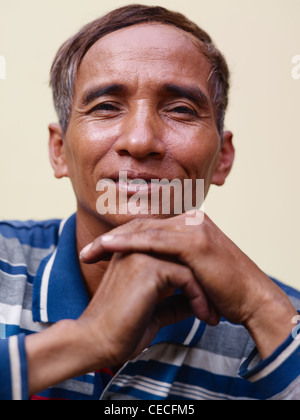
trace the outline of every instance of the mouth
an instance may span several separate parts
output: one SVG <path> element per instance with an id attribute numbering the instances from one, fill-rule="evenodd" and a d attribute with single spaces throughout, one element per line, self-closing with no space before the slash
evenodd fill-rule
<path id="1" fill-rule="evenodd" d="M 169 182 L 166 178 L 160 177 L 156 174 L 135 171 L 129 170 L 121 170 L 123 171 L 116 172 L 110 175 L 108 178 L 115 183 L 117 189 L 121 192 L 127 193 L 128 197 L 137 193 L 141 194 L 150 194 L 150 193 L 158 190 L 162 185 L 164 181 Z"/>
<path id="2" fill-rule="evenodd" d="M 182 214 L 183 210 L 183 205 L 188 209 L 193 208 L 195 199 L 193 192 L 193 180 L 182 178 L 169 179 L 158 174 L 149 173 L 129 170 L 130 171 L 124 170 L 112 173 L 106 178 L 101 178 L 96 187 L 97 192 L 102 192 L 97 201 L 100 210 L 97 209 L 100 214 L 106 214 L 107 209 L 113 208 L 113 214 L 130 214 L 134 215 L 141 214 L 162 215 Z M 200 192 L 200 198 L 196 195 L 196 206 L 200 207 L 202 203 L 198 203 L 202 198 L 201 192 L 203 189 L 199 184 Z"/>
<path id="3" fill-rule="evenodd" d="M 110 179 L 111 179 L 115 182 L 132 182 L 138 184 L 138 181 L 141 180 L 146 182 L 150 184 L 152 180 L 162 179 L 156 174 L 148 173 L 129 170 L 121 170 L 123 171 L 116 172 L 111 175 Z"/>

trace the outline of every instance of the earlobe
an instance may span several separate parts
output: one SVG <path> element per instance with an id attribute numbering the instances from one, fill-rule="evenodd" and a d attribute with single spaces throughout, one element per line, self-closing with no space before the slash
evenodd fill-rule
<path id="1" fill-rule="evenodd" d="M 219 154 L 212 179 L 212 184 L 220 186 L 224 185 L 225 181 L 231 170 L 233 165 L 235 155 L 235 151 L 232 140 L 233 140 L 233 135 L 231 131 L 226 131 L 223 135 L 223 141 L 222 146 L 219 152 Z"/>
<path id="2" fill-rule="evenodd" d="M 63 133 L 62 129 L 60 125 L 55 123 L 49 124 L 49 155 L 51 164 L 54 170 L 54 174 L 56 178 L 68 177 L 68 170 L 66 161 L 65 156 L 65 147 L 63 137 Z"/>

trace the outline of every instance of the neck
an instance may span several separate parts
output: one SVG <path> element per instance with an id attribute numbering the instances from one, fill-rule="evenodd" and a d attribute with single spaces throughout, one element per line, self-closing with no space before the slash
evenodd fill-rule
<path id="1" fill-rule="evenodd" d="M 108 232 L 114 227 L 107 223 L 106 223 L 90 213 L 78 207 L 77 214 L 76 232 L 77 242 L 77 250 L 79 255 L 82 249 L 93 241 L 98 237 Z M 91 265 L 84 264 L 80 262 L 80 267 L 87 289 L 91 297 L 94 295 L 109 265 L 109 261 L 102 261 Z"/>

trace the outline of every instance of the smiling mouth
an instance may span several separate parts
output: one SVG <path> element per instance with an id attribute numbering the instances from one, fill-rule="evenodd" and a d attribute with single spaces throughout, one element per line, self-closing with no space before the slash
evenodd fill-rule
<path id="1" fill-rule="evenodd" d="M 134 194 L 138 192 L 142 194 L 143 193 L 150 193 L 156 191 L 161 188 L 164 184 L 168 184 L 170 181 L 165 178 L 161 178 L 156 175 L 147 173 L 136 172 L 132 171 L 124 171 L 112 174 L 109 180 L 114 183 L 117 189 L 121 192 L 127 193 L 129 196 Z"/>
<path id="2" fill-rule="evenodd" d="M 148 183 L 152 183 L 150 182 L 162 179 L 161 177 L 157 176 L 157 174 L 153 174 L 141 172 L 130 171 L 122 170 L 117 173 L 113 174 L 111 179 L 115 181 L 116 182 L 124 182 L 136 184 L 143 183 L 147 182 Z"/>
<path id="3" fill-rule="evenodd" d="M 121 192 L 127 193 L 128 196 L 132 195 L 136 193 L 142 194 L 142 193 L 146 194 L 150 194 L 152 192 L 156 191 L 162 187 L 162 186 L 159 179 L 155 179 L 133 178 L 135 179 L 128 178 L 126 179 L 122 178 L 120 179 L 115 181 L 116 188 Z"/>
<path id="4" fill-rule="evenodd" d="M 111 178 L 101 179 L 98 183 L 96 188 L 97 192 L 102 192 L 97 200 L 97 210 L 99 214 L 130 214 L 135 215 L 139 214 L 164 215 L 170 215 L 181 214 L 185 211 L 200 209 L 204 201 L 204 180 L 196 180 L 196 191 L 193 187 L 193 180 L 184 179 L 183 181 L 177 178 L 170 181 L 165 178 L 159 178 L 154 175 L 121 171 L 117 174 L 112 174 Z"/>

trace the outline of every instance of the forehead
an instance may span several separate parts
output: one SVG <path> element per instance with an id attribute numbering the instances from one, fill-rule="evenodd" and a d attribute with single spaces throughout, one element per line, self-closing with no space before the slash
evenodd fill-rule
<path id="1" fill-rule="evenodd" d="M 178 82 L 179 77 L 182 82 L 198 84 L 205 90 L 211 67 L 208 61 L 201 51 L 201 43 L 192 35 L 170 25 L 155 23 L 146 23 L 124 28 L 107 35 L 96 42 L 88 51 L 83 59 L 77 74 L 75 85 L 75 91 L 87 84 L 92 84 L 99 81 L 103 82 L 107 79 L 116 78 L 115 82 L 120 82 L 122 78 L 128 81 L 151 81 L 154 87 L 155 82 Z"/>

